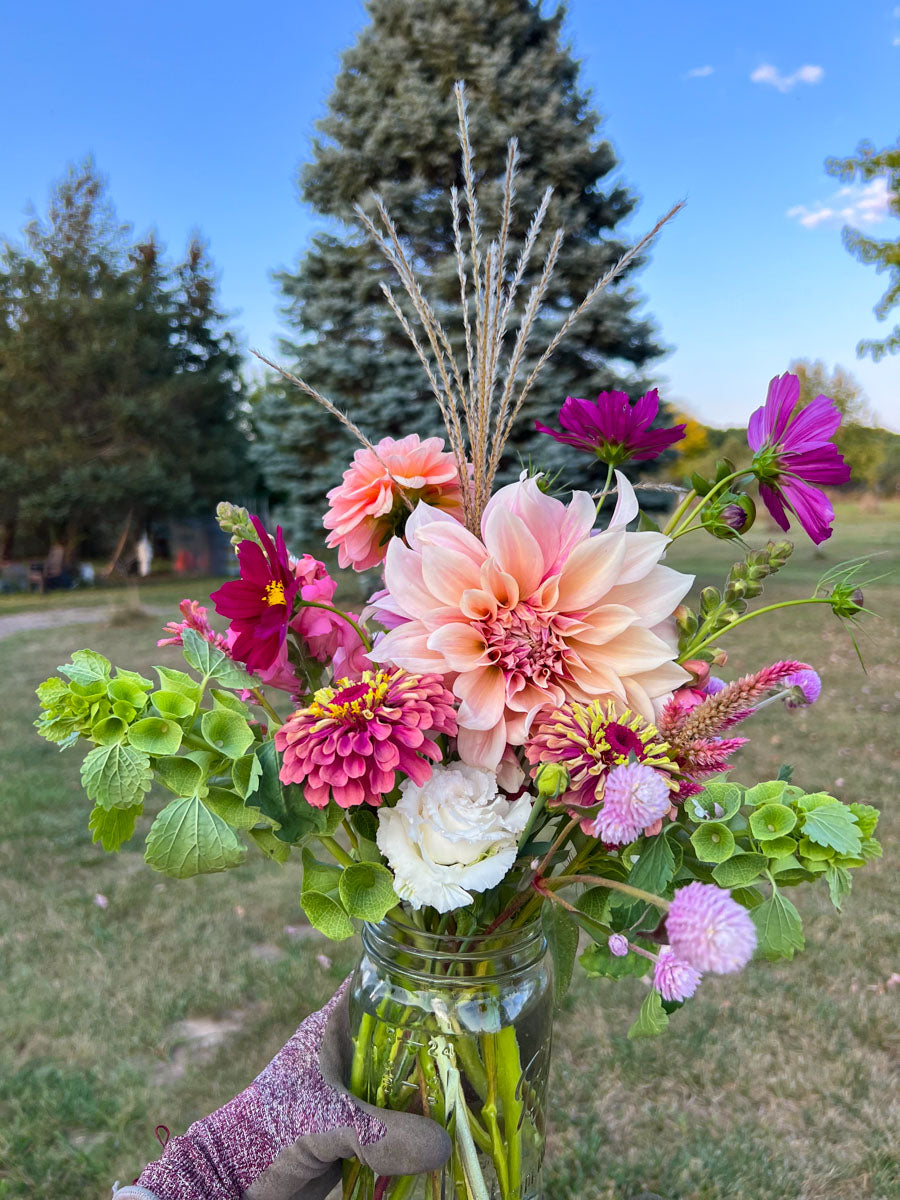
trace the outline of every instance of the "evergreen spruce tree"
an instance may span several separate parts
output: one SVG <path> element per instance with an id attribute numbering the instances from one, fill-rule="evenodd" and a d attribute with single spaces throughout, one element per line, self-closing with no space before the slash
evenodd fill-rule
<path id="1" fill-rule="evenodd" d="M 238 358 L 231 335 L 221 327 L 211 266 L 200 243 L 192 243 L 185 263 L 175 268 L 165 261 L 153 237 L 133 245 L 128 227 L 119 224 L 92 162 L 71 170 L 54 192 L 47 217 L 30 222 L 22 247 L 7 242 L 0 253 L 0 520 L 4 527 L 4 555 L 30 547 L 35 552 L 58 540 L 73 551 L 87 534 L 96 552 L 131 512 L 134 527 L 161 516 L 210 511 L 224 490 L 240 487 L 248 470 Z"/>
<path id="2" fill-rule="evenodd" d="M 428 295 L 447 311 L 448 333 L 459 336 L 458 292 L 448 191 L 462 181 L 453 83 L 465 80 L 487 237 L 496 211 L 509 138 L 518 137 L 521 155 L 511 262 L 546 186 L 555 188 L 543 242 L 561 225 L 568 234 L 533 345 L 544 345 L 568 311 L 627 247 L 615 230 L 635 207 L 635 196 L 616 176 L 617 160 L 579 79 L 579 65 L 561 41 L 562 10 L 546 17 L 534 0 L 367 0 L 370 21 L 343 59 L 309 163 L 300 173 L 300 197 L 332 221 L 332 231 L 317 235 L 295 271 L 279 275 L 294 336 L 281 351 L 305 379 L 348 411 L 370 437 L 443 433 L 440 418 L 417 359 L 380 293 L 382 279 L 400 291 L 378 252 L 359 231 L 352 206 L 380 193 L 429 281 Z M 627 278 L 604 293 L 554 355 L 522 414 L 505 472 L 518 470 L 517 453 L 551 469 L 563 464 L 564 481 L 582 486 L 597 484 L 597 474 L 589 460 L 580 463 L 550 440 L 531 433 L 535 416 L 552 424 L 566 394 L 589 396 L 616 386 L 634 393 L 644 387 L 643 371 L 660 352 L 651 323 L 639 313 L 639 300 Z M 331 416 L 294 389 L 273 383 L 257 410 L 262 469 L 291 531 L 309 536 L 319 529 L 325 491 L 337 482 L 356 445 Z"/>

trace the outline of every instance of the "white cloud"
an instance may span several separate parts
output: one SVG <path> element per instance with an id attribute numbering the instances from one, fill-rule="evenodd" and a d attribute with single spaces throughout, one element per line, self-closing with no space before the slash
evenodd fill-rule
<path id="1" fill-rule="evenodd" d="M 836 227 L 847 223 L 869 225 L 876 224 L 888 216 L 890 209 L 890 195 L 885 177 L 879 177 L 866 184 L 853 184 L 842 187 L 826 202 L 821 202 L 812 207 L 797 205 L 788 210 L 786 214 L 789 218 L 797 220 L 804 228 L 813 229 L 821 225 Z"/>
<path id="2" fill-rule="evenodd" d="M 708 77 L 714 73 L 714 67 L 710 65 L 704 65 L 687 71 L 684 77 L 688 79 Z"/>
<path id="3" fill-rule="evenodd" d="M 820 82 L 824 76 L 824 69 L 818 65 L 805 64 L 800 67 L 791 75 L 782 75 L 773 64 L 762 63 L 749 75 L 752 82 L 771 85 L 784 94 L 789 91 L 798 83 L 815 84 Z"/>
<path id="4" fill-rule="evenodd" d="M 900 36 L 896 36 L 893 38 L 893 42 L 892 44 L 896 47 L 900 47 Z"/>

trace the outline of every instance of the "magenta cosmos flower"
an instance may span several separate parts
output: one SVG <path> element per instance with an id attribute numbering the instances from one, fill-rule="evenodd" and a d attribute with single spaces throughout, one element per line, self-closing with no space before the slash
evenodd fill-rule
<path id="1" fill-rule="evenodd" d="M 294 713 L 275 735 L 276 748 L 284 755 L 280 775 L 282 782 L 304 784 L 305 797 L 312 806 L 324 808 L 332 797 L 341 808 L 348 808 L 365 803 L 378 807 L 384 795 L 394 789 L 397 771 L 420 786 L 432 776 L 431 761 L 439 761 L 442 753 L 429 735 L 455 735 L 457 728 L 452 696 L 437 675 L 416 675 L 398 671 L 365 671 L 360 680 L 341 679 L 335 686 L 319 689 L 312 704 Z"/>
<path id="2" fill-rule="evenodd" d="M 834 511 L 826 495 L 815 484 L 844 484 L 850 479 L 850 468 L 830 439 L 841 423 L 841 415 L 833 400 L 820 395 L 798 412 L 800 385 L 797 375 L 785 374 L 770 381 L 765 405 L 753 412 L 748 427 L 748 443 L 754 454 L 752 468 L 759 482 L 761 498 L 775 521 L 784 531 L 789 529 L 788 511 L 793 514 L 813 541 L 818 545 L 831 536 Z"/>
<path id="3" fill-rule="evenodd" d="M 741 970 L 752 957 L 756 944 L 756 932 L 749 913 L 732 898 L 729 892 L 716 886 L 695 881 L 676 891 L 665 920 L 668 941 L 677 958 L 700 971 L 729 973 Z"/>
<path id="4" fill-rule="evenodd" d="M 557 442 L 590 452 L 609 465 L 616 466 L 630 460 L 638 461 L 655 458 L 664 450 L 685 436 L 685 424 L 659 429 L 650 429 L 659 412 L 658 390 L 654 389 L 637 400 L 632 406 L 626 393 L 618 391 L 600 393 L 595 402 L 568 396 L 559 412 L 560 431 L 536 422 L 536 428 L 554 438 Z"/>
<path id="5" fill-rule="evenodd" d="M 231 649 L 232 655 L 253 671 L 265 671 L 275 663 L 285 641 L 294 599 L 301 584 L 291 568 L 281 527 L 277 529 L 274 543 L 257 516 L 251 518 L 262 545 L 246 540 L 239 544 L 237 553 L 241 579 L 227 582 L 210 596 L 218 612 L 231 619 L 231 631 L 236 634 Z"/>
<path id="6" fill-rule="evenodd" d="M 669 539 L 654 532 L 629 533 L 625 527 L 638 510 L 632 487 L 619 472 L 617 505 L 607 530 L 593 534 L 596 506 L 588 492 L 575 492 L 569 506 L 541 492 L 534 477 L 501 488 L 484 508 L 480 539 L 447 514 L 420 503 L 406 525 L 407 546 L 397 537 L 389 543 L 385 564 L 386 593 L 378 601 L 379 610 L 403 619 L 377 642 L 370 657 L 412 671 L 441 673 L 459 702 L 459 753 L 464 763 L 496 770 L 508 745 L 521 746 L 534 719 L 544 709 L 555 710 L 569 701 L 589 703 L 596 698 L 615 699 L 650 721 L 654 716 L 654 703 L 690 677 L 677 663 L 677 633 L 668 619 L 693 582 L 691 577 L 658 564 Z"/>

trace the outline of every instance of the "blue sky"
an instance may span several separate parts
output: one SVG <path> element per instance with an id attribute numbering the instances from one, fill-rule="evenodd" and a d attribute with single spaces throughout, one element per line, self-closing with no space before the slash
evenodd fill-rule
<path id="1" fill-rule="evenodd" d="M 664 234 L 640 280 L 647 304 L 672 352 L 658 367 L 665 395 L 715 424 L 742 422 L 763 399 L 768 379 L 798 356 L 850 367 L 885 423 L 900 429 L 900 355 L 876 365 L 855 359 L 856 341 L 881 329 L 871 313 L 885 280 L 849 257 L 840 242 L 844 212 L 879 236 L 897 237 L 897 220 L 884 214 L 884 197 L 876 190 L 846 192 L 822 170 L 827 155 L 850 153 L 863 136 L 884 147 L 900 134 L 900 6 L 875 0 L 799 0 L 736 5 L 686 0 L 570 0 L 567 33 L 621 160 L 621 175 L 644 199 L 630 228 L 637 235 L 676 199 L 687 197 L 688 208 Z M 195 227 L 205 235 L 221 274 L 223 300 L 247 345 L 271 352 L 280 326 L 271 269 L 292 263 L 317 223 L 296 201 L 295 174 L 326 100 L 341 52 L 366 20 L 360 0 L 266 0 L 252 7 L 234 0 L 171 0 L 126 4 L 110 0 L 4 5 L 0 25 L 3 67 L 0 71 L 0 233 L 17 235 L 30 203 L 44 209 L 52 180 L 89 151 L 108 178 L 119 213 L 141 232 L 153 226 L 174 254 Z"/>

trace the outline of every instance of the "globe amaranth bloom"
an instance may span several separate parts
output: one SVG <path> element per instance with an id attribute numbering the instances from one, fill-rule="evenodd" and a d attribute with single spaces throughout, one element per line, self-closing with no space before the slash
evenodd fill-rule
<path id="1" fill-rule="evenodd" d="M 326 545 L 337 549 L 340 566 L 362 571 L 376 566 L 383 561 L 389 539 L 402 528 L 408 514 L 419 500 L 462 516 L 462 493 L 455 456 L 443 450 L 444 442 L 439 438 L 420 439 L 416 433 L 401 439 L 383 438 L 374 449 L 364 448 L 356 451 L 352 465 L 343 473 L 343 482 L 328 492 L 329 509 L 322 522 L 330 532 Z"/>
<path id="2" fill-rule="evenodd" d="M 596 816 L 582 820 L 581 829 L 590 836 L 596 837 L 608 845 L 626 845 L 667 814 L 671 805 L 670 783 L 662 773 L 643 763 L 631 762 L 614 768 L 609 774 L 604 791 L 603 805 Z"/>
<path id="3" fill-rule="evenodd" d="M 681 960 L 699 971 L 730 973 L 742 969 L 751 958 L 756 945 L 756 932 L 749 913 L 732 898 L 729 892 L 716 886 L 695 881 L 676 891 L 665 920 L 666 934 L 673 953 Z"/>
<path id="4" fill-rule="evenodd" d="M 670 947 L 664 947 L 658 955 L 654 966 L 653 985 L 665 1001 L 683 1001 L 693 996 L 702 978 L 702 973 L 690 964 L 679 959 Z"/>
<path id="5" fill-rule="evenodd" d="M 532 722 L 543 708 L 552 711 L 570 701 L 587 703 L 596 698 L 613 698 L 652 721 L 655 700 L 666 696 L 689 677 L 677 663 L 677 633 L 666 621 L 689 588 L 693 578 L 658 564 L 668 539 L 659 533 L 627 533 L 625 526 L 638 509 L 633 489 L 619 472 L 617 505 L 608 529 L 592 535 L 596 506 L 588 492 L 575 492 L 569 506 L 541 492 L 534 477 L 500 488 L 484 509 L 480 539 L 448 515 L 421 503 L 406 525 L 407 545 L 397 537 L 389 543 L 385 566 L 386 595 L 378 600 L 379 609 L 403 618 L 373 647 L 372 660 L 446 675 L 459 701 L 459 754 L 463 761 L 495 771 L 508 745 L 523 745 Z"/>
<path id="6" fill-rule="evenodd" d="M 812 484 L 844 484 L 850 479 L 850 468 L 830 439 L 841 423 L 841 415 L 833 400 L 821 394 L 799 411 L 800 385 L 798 376 L 787 373 L 770 381 L 766 403 L 751 416 L 748 428 L 748 442 L 754 453 L 752 468 L 759 482 L 760 495 L 772 517 L 783 530 L 789 530 L 788 512 L 793 514 L 813 541 L 818 545 L 831 536 L 834 511 L 825 493 Z"/>
<path id="7" fill-rule="evenodd" d="M 270 536 L 257 516 L 250 517 L 262 544 L 246 540 L 239 544 L 237 552 L 241 579 L 227 582 L 209 596 L 218 612 L 231 619 L 231 631 L 236 634 L 231 649 L 232 655 L 253 671 L 265 671 L 275 663 L 285 641 L 294 600 L 300 584 L 291 567 L 281 527 L 277 528 L 275 541 Z"/>
<path id="8" fill-rule="evenodd" d="M 568 396 L 559 412 L 560 431 L 550 428 L 539 422 L 535 423 L 537 430 L 548 434 L 558 442 L 593 453 L 602 461 L 614 467 L 628 461 L 639 461 L 655 458 L 664 450 L 684 437 L 686 426 L 682 424 L 668 428 L 650 429 L 659 412 L 658 390 L 654 389 L 635 401 L 633 407 L 626 393 L 618 391 L 600 393 L 595 402 Z"/>
<path id="9" fill-rule="evenodd" d="M 667 756 L 667 746 L 654 727 L 641 717 L 611 701 L 596 700 L 587 705 L 574 703 L 540 718 L 525 747 L 527 759 L 534 765 L 532 776 L 540 784 L 552 765 L 565 769 L 563 790 L 548 800 L 551 805 L 565 804 L 573 814 L 584 817 L 581 828 L 592 836 L 601 836 L 608 844 L 620 844 L 619 834 L 635 826 L 635 832 L 623 840 L 627 842 L 669 810 L 669 800 L 658 799 L 660 785 L 667 797 L 670 785 L 664 772 L 676 768 Z M 652 781 L 633 772 L 628 778 L 645 800 L 635 802 L 626 818 L 622 805 L 627 806 L 631 793 L 625 785 L 626 776 L 621 775 L 613 786 L 613 801 L 606 818 L 586 812 L 604 802 L 612 773 L 630 763 L 651 767 Z M 639 810 L 657 812 L 636 828 Z M 620 800 L 620 809 L 615 809 L 615 800 Z M 613 831 L 613 809 L 617 812 Z"/>
<path id="10" fill-rule="evenodd" d="M 421 785 L 431 776 L 431 761 L 440 760 L 441 751 L 429 735 L 457 733 L 453 697 L 437 675 L 413 675 L 403 671 L 364 671 L 360 680 L 342 679 L 333 686 L 319 689 L 311 705 L 294 713 L 275 734 L 275 748 L 283 755 L 280 776 L 283 783 L 303 783 L 306 800 L 315 807 L 325 807 L 332 797 L 343 809 L 366 803 L 377 807 L 395 785 L 397 772 Z"/>

